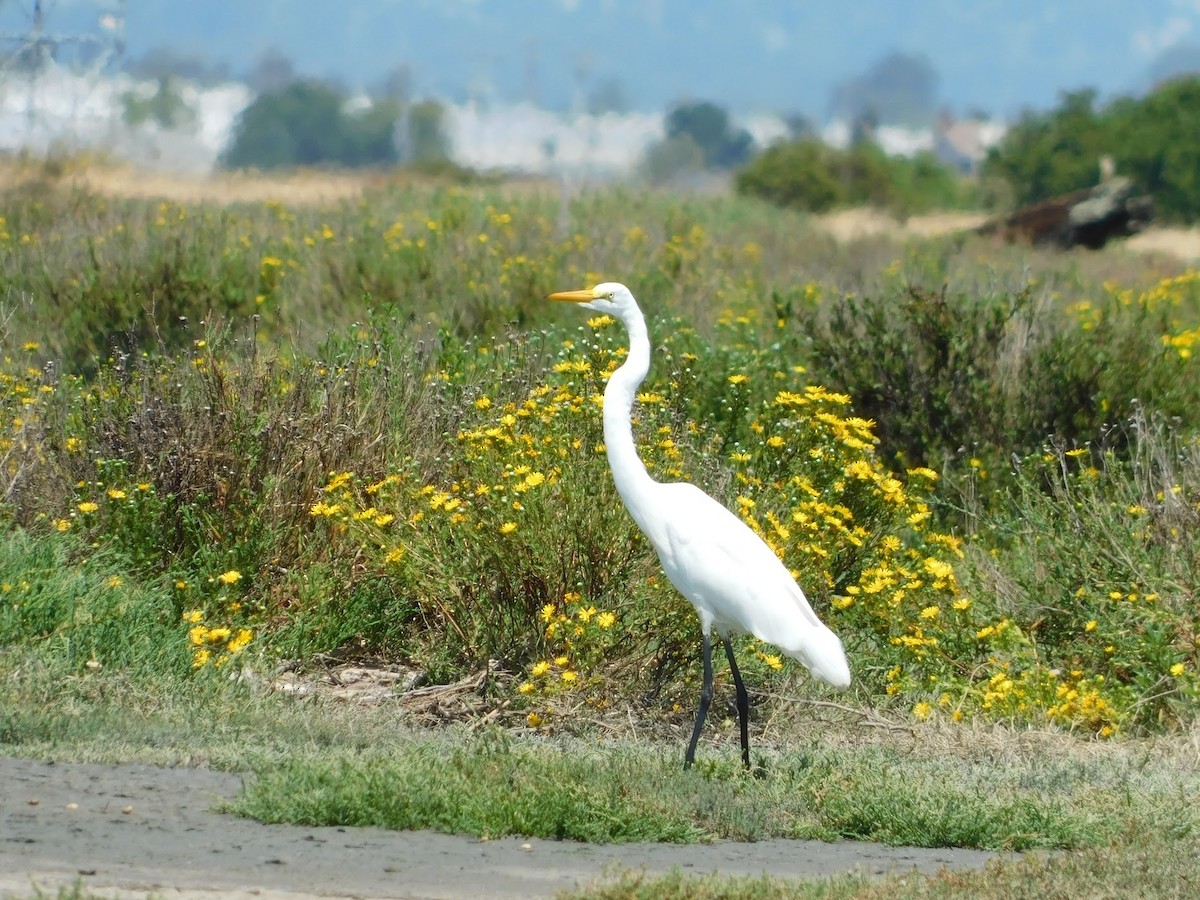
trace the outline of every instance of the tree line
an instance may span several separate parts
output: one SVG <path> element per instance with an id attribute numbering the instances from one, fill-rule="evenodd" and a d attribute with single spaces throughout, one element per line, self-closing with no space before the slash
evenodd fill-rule
<path id="1" fill-rule="evenodd" d="M 929 152 L 909 158 L 889 157 L 874 143 L 867 127 L 847 149 L 830 148 L 801 120 L 795 121 L 789 138 L 759 149 L 748 132 L 734 124 L 726 109 L 707 101 L 680 103 L 667 113 L 663 139 L 647 149 L 641 168 L 642 177 L 662 184 L 690 171 L 729 172 L 737 192 L 812 212 L 845 205 L 871 204 L 907 214 L 927 209 L 962 207 L 1030 203 L 1097 184 L 1101 156 L 1112 157 L 1120 174 L 1131 177 L 1140 190 L 1152 196 L 1159 214 L 1169 220 L 1194 221 L 1200 212 L 1200 76 L 1170 80 L 1142 97 L 1121 97 L 1099 106 L 1095 90 L 1066 93 L 1053 110 L 1024 113 L 987 155 L 976 177 L 964 178 Z M 400 97 L 384 97 L 354 109 L 344 91 L 327 81 L 296 79 L 260 93 L 241 115 L 222 163 L 229 168 L 272 168 L 325 164 L 351 167 L 447 161 L 451 150 L 444 128 L 444 109 L 435 101 L 410 102 Z"/>

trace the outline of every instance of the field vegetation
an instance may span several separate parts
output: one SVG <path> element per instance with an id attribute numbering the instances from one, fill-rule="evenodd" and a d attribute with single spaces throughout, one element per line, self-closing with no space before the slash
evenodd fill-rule
<path id="1" fill-rule="evenodd" d="M 319 205 L 169 203 L 31 183 L 6 192 L 0 231 L 4 307 L 0 375 L 0 743 L 6 753 L 101 755 L 114 730 L 149 736 L 115 754 L 256 767 L 260 776 L 238 809 L 263 818 L 615 840 L 808 835 L 1010 849 L 1123 847 L 1126 861 L 1195 847 L 1195 755 L 1172 749 L 1171 773 L 1157 773 L 1162 747 L 1195 735 L 1200 652 L 1200 359 L 1200 275 L 1172 261 L 1108 252 L 1049 255 L 957 236 L 904 244 L 884 237 L 839 246 L 802 215 L 743 198 L 688 199 L 607 188 L 571 200 L 500 186 L 381 186 L 357 198 Z M 742 641 L 766 778 L 739 777 L 727 730 L 698 773 L 675 773 L 675 751 L 594 747 L 596 735 L 674 734 L 689 721 L 698 673 L 698 626 L 619 504 L 606 469 L 598 409 L 605 378 L 623 359 L 620 326 L 541 302 L 547 292 L 603 280 L 627 282 L 646 308 L 656 350 L 634 423 L 645 461 L 658 477 L 693 480 L 737 511 L 793 569 L 822 617 L 845 638 L 856 686 L 835 699 L 771 647 Z M 489 716 L 481 737 L 403 736 L 403 760 L 382 760 L 377 742 L 336 748 L 354 726 L 306 751 L 207 755 L 169 735 L 195 718 L 234 722 L 244 704 L 288 734 L 283 700 L 257 694 L 283 660 L 305 671 L 325 658 L 408 664 L 440 684 L 486 669 Z M 976 737 L 993 731 L 1057 735 L 1055 747 L 1111 742 L 1121 767 L 1039 759 L 994 770 Z M 823 750 L 818 731 L 864 720 L 937 738 L 943 753 L 900 754 L 875 741 Z M 375 802 L 398 794 L 425 799 L 409 809 Z M 1143 836 L 1156 827 L 1169 850 L 1150 849 Z M 522 807 L 512 783 L 547 802 Z M 806 739 L 786 724 L 807 710 Z"/>

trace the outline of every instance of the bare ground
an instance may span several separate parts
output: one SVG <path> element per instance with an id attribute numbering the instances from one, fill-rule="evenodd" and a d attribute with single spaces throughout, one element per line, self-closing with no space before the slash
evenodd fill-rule
<path id="1" fill-rule="evenodd" d="M 992 854 L 970 850 L 930 850 L 851 842 L 834 843 L 776 840 L 753 843 L 596 845 L 515 838 L 489 840 L 427 832 L 391 832 L 370 828 L 271 826 L 213 811 L 222 799 L 231 799 L 241 790 L 242 776 L 196 768 L 164 768 L 142 765 L 65 764 L 0 757 L 0 897 L 26 897 L 80 881 L 86 889 L 106 895 L 188 897 L 229 896 L 267 898 L 293 897 L 521 898 L 553 896 L 629 868 L 663 874 L 677 867 L 688 873 L 796 877 L 856 871 L 867 873 L 981 866 Z"/>
<path id="2" fill-rule="evenodd" d="M 988 216 L 982 213 L 960 212 L 944 212 L 913 216 L 902 222 L 883 211 L 869 208 L 856 208 L 836 211 L 817 217 L 815 222 L 841 243 L 879 236 L 910 238 L 929 237 L 977 228 L 987 220 Z M 1200 227 L 1184 228 L 1154 226 L 1115 244 L 1136 253 L 1169 256 L 1190 264 L 1200 261 Z"/>

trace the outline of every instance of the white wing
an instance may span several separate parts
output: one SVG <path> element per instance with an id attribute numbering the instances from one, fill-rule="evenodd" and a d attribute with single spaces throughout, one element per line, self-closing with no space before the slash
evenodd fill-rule
<path id="1" fill-rule="evenodd" d="M 781 561 L 757 534 L 725 507 L 693 485 L 686 483 L 656 484 L 650 522 L 642 523 L 671 582 L 696 608 L 704 627 L 713 626 L 722 634 L 749 632 L 806 664 L 815 675 L 837 686 L 849 685 L 849 669 L 841 642 L 816 616 L 803 593 Z"/>

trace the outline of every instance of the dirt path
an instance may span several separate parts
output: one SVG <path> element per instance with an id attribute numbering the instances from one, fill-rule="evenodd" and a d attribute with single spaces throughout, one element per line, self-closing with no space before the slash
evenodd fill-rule
<path id="1" fill-rule="evenodd" d="M 605 873 L 630 868 L 659 873 L 678 867 L 689 873 L 770 874 L 793 877 L 860 870 L 871 873 L 981 866 L 991 855 L 977 851 L 896 848 L 852 842 L 832 843 L 775 840 L 750 844 L 725 842 L 708 845 L 594 845 L 513 838 L 488 841 L 426 832 L 390 832 L 367 828 L 271 826 L 211 811 L 217 799 L 234 797 L 241 789 L 241 776 L 200 769 L 169 769 L 140 765 L 109 766 L 48 763 L 0 757 L 0 896 L 32 897 L 35 885 L 50 892 L 79 878 L 90 890 L 138 895 L 153 892 L 170 897 L 230 896 L 265 898 L 300 897 L 522 898 L 544 897 L 590 883 Z"/>

